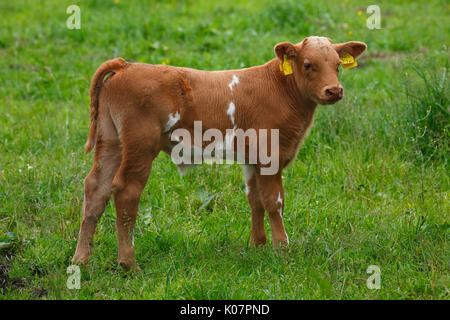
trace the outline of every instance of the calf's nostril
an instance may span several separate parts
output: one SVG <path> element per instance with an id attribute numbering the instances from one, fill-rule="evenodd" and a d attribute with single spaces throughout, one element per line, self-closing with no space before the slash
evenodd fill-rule
<path id="1" fill-rule="evenodd" d="M 343 96 L 343 88 L 339 86 L 335 86 L 327 89 L 325 89 L 325 94 L 327 98 L 332 99 L 342 98 Z"/>

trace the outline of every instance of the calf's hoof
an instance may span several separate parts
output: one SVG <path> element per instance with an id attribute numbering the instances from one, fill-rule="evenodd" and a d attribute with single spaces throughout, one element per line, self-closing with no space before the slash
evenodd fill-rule
<path id="1" fill-rule="evenodd" d="M 118 261 L 119 265 L 126 271 L 129 272 L 138 272 L 142 271 L 140 269 L 134 261 Z"/>
<path id="2" fill-rule="evenodd" d="M 273 239 L 273 248 L 275 249 L 284 250 L 288 249 L 289 245 L 289 241 L 290 240 L 286 239 L 281 240 Z"/>
<path id="3" fill-rule="evenodd" d="M 250 240 L 249 245 L 250 248 L 255 247 L 261 246 L 266 244 L 266 237 L 264 236 L 258 237 L 254 237 L 252 236 Z"/>
<path id="4" fill-rule="evenodd" d="M 87 265 L 88 261 L 89 262 L 91 255 L 88 251 L 84 252 L 84 251 L 81 252 L 77 250 L 74 255 L 72 259 L 72 264 L 78 264 Z"/>

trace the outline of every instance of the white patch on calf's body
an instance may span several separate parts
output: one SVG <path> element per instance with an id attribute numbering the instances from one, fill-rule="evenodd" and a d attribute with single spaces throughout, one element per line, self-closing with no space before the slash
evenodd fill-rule
<path id="1" fill-rule="evenodd" d="M 230 82 L 228 86 L 229 86 L 230 90 L 233 91 L 233 86 L 237 85 L 239 82 L 239 78 L 235 75 L 234 74 L 231 82 Z"/>
<path id="2" fill-rule="evenodd" d="M 282 201 L 283 203 L 281 196 L 281 192 L 279 192 L 278 196 L 277 203 L 280 203 L 282 206 Z"/>
<path id="3" fill-rule="evenodd" d="M 249 182 L 252 177 L 254 173 L 254 169 L 253 166 L 249 165 L 243 165 L 244 178 L 245 182 L 245 189 L 246 195 L 248 195 L 250 191 L 250 189 Z"/>
<path id="4" fill-rule="evenodd" d="M 164 132 L 168 132 L 179 120 L 180 119 L 180 115 L 178 111 L 173 115 L 173 113 L 169 114 L 169 118 L 166 124 L 166 127 Z"/>
<path id="5" fill-rule="evenodd" d="M 283 200 L 281 196 L 281 191 L 280 193 L 279 191 L 278 196 L 276 203 L 278 204 L 278 203 L 280 204 L 280 208 L 276 211 L 279 213 L 281 220 L 282 225 L 284 230 L 283 212 Z M 289 243 L 289 238 L 287 234 L 288 233 L 285 233 L 286 237 L 286 241 L 288 245 Z"/>
<path id="6" fill-rule="evenodd" d="M 277 201 L 275 202 L 280 204 L 280 208 L 277 210 L 281 218 L 282 218 L 282 207 L 283 201 L 281 197 L 281 192 L 279 192 Z"/>
<path id="7" fill-rule="evenodd" d="M 282 207 L 280 207 L 277 211 L 279 214 L 282 219 L 283 212 L 282 214 Z"/>
<path id="8" fill-rule="evenodd" d="M 231 121 L 234 127 L 235 128 L 236 128 L 235 124 L 235 120 L 234 116 L 235 112 L 235 108 L 236 108 L 234 103 L 232 100 L 229 104 L 228 110 L 227 111 L 227 115 L 229 115 Z"/>

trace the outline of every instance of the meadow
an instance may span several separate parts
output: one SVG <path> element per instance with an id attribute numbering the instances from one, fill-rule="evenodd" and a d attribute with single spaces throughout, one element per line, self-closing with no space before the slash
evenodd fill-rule
<path id="1" fill-rule="evenodd" d="M 449 67 L 450 7 L 445 0 L 411 1 L 376 1 L 381 10 L 381 29 L 369 29 L 366 25 L 368 1 L 358 0 L 329 1 L 321 0 L 291 1 L 136 1 L 64 0 L 32 1 L 0 1 L 0 299 L 449 299 L 450 271 L 449 130 Z M 150 178 L 141 200 L 135 234 L 136 257 L 142 272 L 127 274 L 117 265 L 117 241 L 114 206 L 111 200 L 97 227 L 94 254 L 87 267 L 82 269 L 80 289 L 67 289 L 67 271 L 75 250 L 83 200 L 83 181 L 92 166 L 92 154 L 84 155 L 84 143 L 88 133 L 90 80 L 97 67 L 106 60 L 119 56 L 129 61 L 176 65 L 208 70 L 234 69 L 263 64 L 274 57 L 273 46 L 282 41 L 299 42 L 308 35 L 326 35 L 336 43 L 354 40 L 367 42 L 368 50 L 358 61 L 359 67 L 340 72 L 340 80 L 345 89 L 345 99 L 333 106 L 319 106 L 315 116 L 315 123 L 293 164 L 284 172 L 285 202 L 284 221 L 291 245 L 285 250 L 272 250 L 267 214 L 268 245 L 249 249 L 250 209 L 246 200 L 241 166 L 237 165 L 202 165 L 181 178 L 168 156 L 162 154 L 155 160 Z M 81 10 L 81 29 L 66 28 L 67 6 L 77 4 Z M 367 288 L 367 267 L 377 265 L 381 272 L 381 289 Z"/>

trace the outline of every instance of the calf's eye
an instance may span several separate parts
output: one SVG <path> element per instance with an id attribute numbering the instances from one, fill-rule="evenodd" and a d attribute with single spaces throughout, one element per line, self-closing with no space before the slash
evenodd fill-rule
<path id="1" fill-rule="evenodd" d="M 304 63 L 304 66 L 306 70 L 310 70 L 312 68 L 312 64 L 310 63 Z"/>

